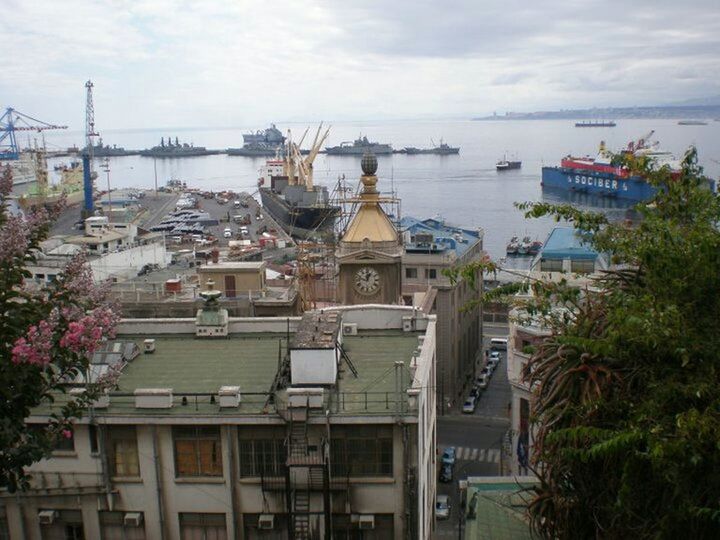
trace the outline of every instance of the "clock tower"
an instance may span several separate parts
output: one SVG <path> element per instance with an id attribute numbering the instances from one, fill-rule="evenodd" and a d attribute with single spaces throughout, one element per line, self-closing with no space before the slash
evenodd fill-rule
<path id="1" fill-rule="evenodd" d="M 401 288 L 401 271 L 402 249 L 399 235 L 394 225 L 380 205 L 381 199 L 376 187 L 377 181 L 377 158 L 371 154 L 365 154 L 362 159 L 362 178 L 363 190 L 358 201 L 359 207 L 340 241 L 337 256 L 339 268 L 339 299 L 342 304 L 347 305 L 372 303 L 389 304 L 400 304 Z"/>

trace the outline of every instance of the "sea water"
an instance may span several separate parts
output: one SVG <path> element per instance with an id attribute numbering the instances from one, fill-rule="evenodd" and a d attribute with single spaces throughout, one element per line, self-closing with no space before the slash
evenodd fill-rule
<path id="1" fill-rule="evenodd" d="M 717 180 L 720 167 L 714 160 L 720 160 L 720 122 L 710 120 L 706 126 L 679 126 L 676 120 L 617 120 L 617 127 L 576 129 L 572 120 L 502 121 L 440 120 L 430 121 L 334 122 L 325 146 L 335 145 L 365 135 L 372 141 L 391 143 L 397 151 L 407 146 L 428 147 L 439 144 L 442 138 L 448 145 L 461 147 L 459 155 L 403 155 L 378 156 L 378 188 L 384 192 L 394 191 L 401 200 L 400 215 L 420 218 L 441 217 L 449 224 L 483 230 L 485 248 L 495 260 L 505 257 L 505 246 L 512 236 L 544 240 L 556 223 L 548 218 L 527 220 L 514 204 L 525 201 L 571 202 L 589 209 L 605 212 L 611 219 L 624 219 L 630 215 L 628 203 L 600 197 L 591 198 L 542 190 L 541 167 L 556 165 L 565 154 L 596 156 L 600 141 L 604 141 L 609 149 L 617 151 L 654 129 L 661 148 L 681 156 L 689 145 L 696 145 L 705 172 Z M 130 187 L 154 188 L 156 175 L 161 187 L 171 178 L 180 179 L 195 188 L 218 191 L 226 189 L 256 193 L 258 173 L 266 158 L 213 155 L 200 157 L 164 159 L 136 156 L 109 158 L 110 184 L 113 189 Z M 242 133 L 265 126 L 242 127 L 225 129 L 193 128 L 153 130 L 109 130 L 102 132 L 103 143 L 131 149 L 145 149 L 159 144 L 161 135 L 214 150 L 242 146 Z M 350 185 L 355 185 L 361 173 L 359 157 L 319 154 L 314 163 L 314 183 L 325 185 L 331 190 L 343 176 Z M 83 144 L 82 132 L 47 132 L 46 137 L 48 151 Z M 302 146 L 307 149 L 318 125 L 308 124 L 277 124 L 284 133 L 289 129 L 297 142 L 307 126 L 311 128 Z M 504 156 L 522 161 L 522 169 L 498 172 L 494 164 Z M 97 182 L 100 190 L 107 187 L 107 174 L 95 166 L 101 175 Z M 50 170 L 57 164 L 70 158 L 57 158 L 50 161 Z"/>

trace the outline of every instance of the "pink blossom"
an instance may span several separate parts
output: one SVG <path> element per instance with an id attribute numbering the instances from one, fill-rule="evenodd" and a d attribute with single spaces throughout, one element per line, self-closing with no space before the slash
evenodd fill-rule
<path id="1" fill-rule="evenodd" d="M 14 215 L 6 215 L 6 220 L 0 229 L 0 264 L 8 263 L 17 258 L 23 258 L 29 246 L 29 229 L 23 217 Z"/>
<path id="2" fill-rule="evenodd" d="M 118 320 L 118 317 L 113 310 L 108 307 L 103 307 L 94 310 L 78 320 L 69 322 L 67 331 L 60 340 L 60 346 L 67 348 L 76 353 L 88 356 L 95 352 L 101 341 L 103 336 L 114 337 L 115 333 L 114 327 Z"/>
<path id="3" fill-rule="evenodd" d="M 64 429 L 61 433 L 63 437 L 67 439 L 71 439 L 73 436 L 73 435 L 72 431 L 68 429 Z"/>
<path id="4" fill-rule="evenodd" d="M 30 326 L 25 336 L 16 340 L 12 349 L 12 359 L 13 363 L 18 364 L 23 362 L 42 366 L 44 366 L 51 362 L 51 353 L 53 345 L 53 335 L 57 322 L 51 319 L 49 320 L 42 320 L 36 325 Z"/>
<path id="5" fill-rule="evenodd" d="M 10 165 L 3 168 L 2 173 L 0 176 L 0 196 L 5 197 L 9 195 L 12 189 L 13 185 L 12 169 Z"/>

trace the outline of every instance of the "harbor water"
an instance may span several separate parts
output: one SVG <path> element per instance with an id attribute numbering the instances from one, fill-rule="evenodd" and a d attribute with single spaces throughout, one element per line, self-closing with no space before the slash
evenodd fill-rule
<path id="1" fill-rule="evenodd" d="M 681 156 L 690 144 L 695 144 L 706 173 L 717 181 L 720 167 L 714 160 L 720 160 L 720 122 L 712 121 L 703 126 L 679 126 L 676 120 L 617 120 L 617 127 L 577 129 L 571 120 L 511 121 L 444 121 L 405 121 L 334 123 L 325 146 L 336 145 L 365 134 L 372 141 L 391 143 L 396 151 L 406 146 L 429 147 L 443 138 L 447 144 L 460 147 L 460 155 L 412 155 L 398 154 L 378 157 L 379 190 L 386 192 L 393 189 L 401 200 L 401 215 L 422 218 L 442 216 L 449 224 L 485 230 L 485 248 L 495 260 L 505 257 L 505 245 L 513 235 L 543 240 L 555 225 L 551 219 L 527 220 L 514 206 L 515 202 L 532 201 L 571 202 L 607 213 L 611 219 L 623 219 L 630 215 L 629 203 L 605 198 L 583 198 L 577 194 L 570 200 L 568 193 L 543 191 L 540 182 L 541 166 L 556 165 L 566 154 L 595 156 L 601 139 L 615 152 L 653 130 L 662 148 Z M 266 159 L 221 155 L 165 159 L 134 156 L 109 158 L 111 188 L 154 188 L 157 170 L 157 185 L 164 186 L 168 179 L 180 179 L 196 189 L 219 191 L 227 189 L 257 193 L 258 171 Z M 267 126 L 248 126 L 229 129 L 111 130 L 102 132 L 104 144 L 138 150 L 158 145 L 161 137 L 176 136 L 183 142 L 214 149 L 242 146 L 242 133 Z M 352 156 L 328 156 L 320 154 L 315 161 L 314 183 L 327 185 L 331 191 L 341 176 L 354 185 L 360 174 L 360 159 Z M 47 132 L 46 141 L 48 151 L 84 145 L 81 132 Z M 303 147 L 309 146 L 316 127 L 309 124 L 278 124 L 283 131 L 291 129 L 296 142 L 306 127 L 311 127 Z M 522 169 L 497 172 L 494 163 L 505 156 L 522 160 Z M 107 175 L 98 166 L 97 189 L 107 189 Z M 55 158 L 49 161 L 50 171 L 58 163 L 67 162 L 70 158 Z"/>

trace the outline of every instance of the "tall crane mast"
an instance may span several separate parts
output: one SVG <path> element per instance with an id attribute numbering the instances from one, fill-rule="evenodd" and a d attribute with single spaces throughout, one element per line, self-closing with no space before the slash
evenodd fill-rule
<path id="1" fill-rule="evenodd" d="M 0 159 L 5 160 L 17 160 L 20 156 L 20 150 L 17 144 L 17 139 L 16 132 L 21 131 L 29 131 L 42 132 L 46 130 L 63 129 L 67 129 L 67 126 L 54 125 L 37 119 L 11 108 L 7 108 L 5 112 L 0 118 Z"/>
<path id="2" fill-rule="evenodd" d="M 90 166 L 92 167 L 93 156 L 94 138 L 99 136 L 95 129 L 94 111 L 94 107 L 92 91 L 94 85 L 91 80 L 88 80 L 85 85 L 86 89 L 86 124 L 85 128 L 86 148 L 86 152 L 90 160 Z"/>

